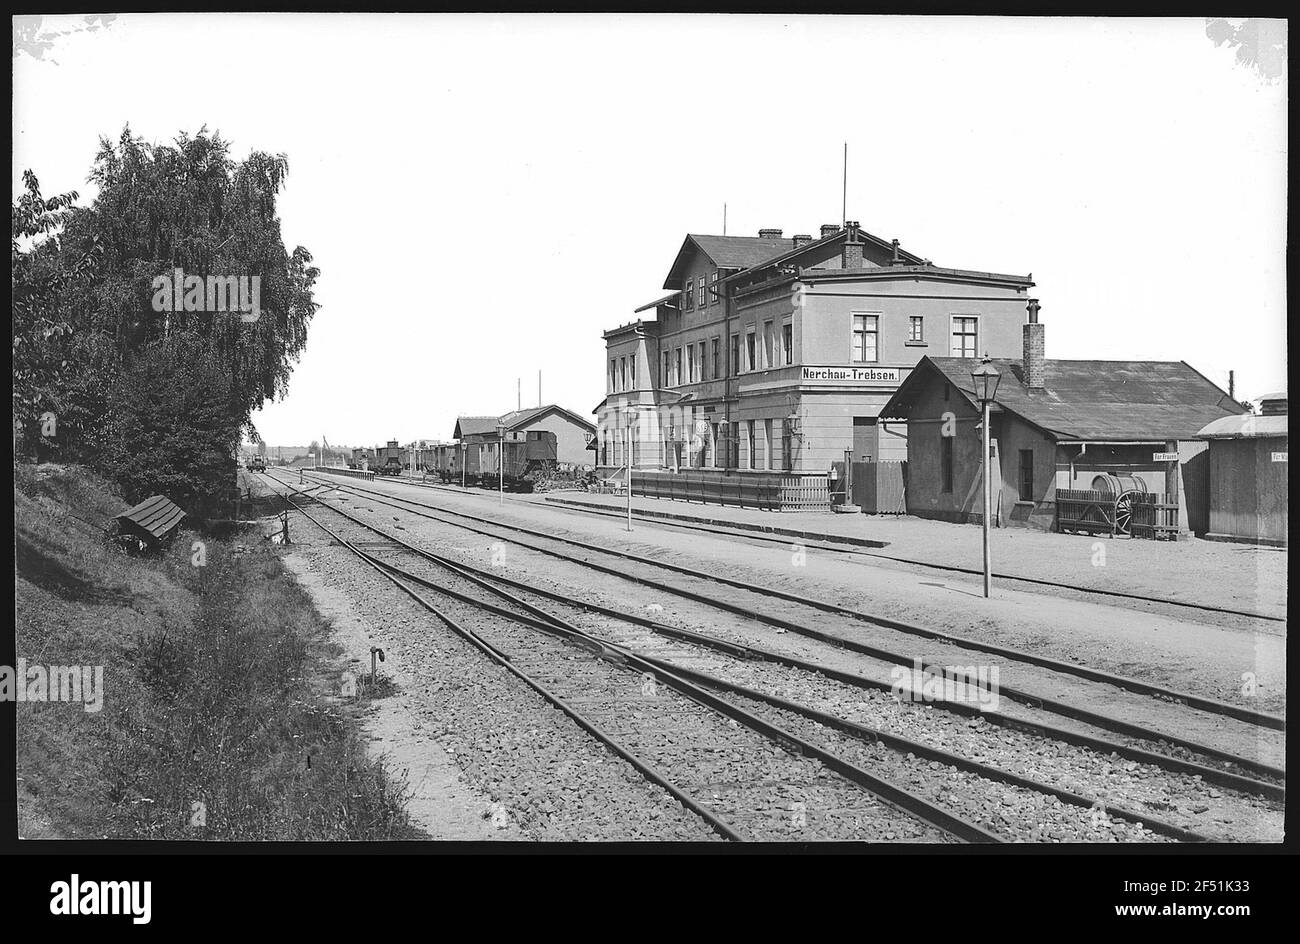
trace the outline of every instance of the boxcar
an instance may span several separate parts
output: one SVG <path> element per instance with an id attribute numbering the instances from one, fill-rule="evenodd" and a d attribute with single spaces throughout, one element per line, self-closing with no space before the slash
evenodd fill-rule
<path id="1" fill-rule="evenodd" d="M 485 437 L 481 440 L 438 447 L 435 468 L 440 479 L 445 483 L 475 485 L 486 488 L 495 488 L 502 484 L 509 490 L 531 490 L 528 474 L 543 467 L 547 463 L 554 463 L 557 455 L 557 441 L 554 433 L 547 431 L 532 431 L 512 434 L 503 442 Z M 504 476 L 501 471 L 500 458 L 504 451 Z"/>

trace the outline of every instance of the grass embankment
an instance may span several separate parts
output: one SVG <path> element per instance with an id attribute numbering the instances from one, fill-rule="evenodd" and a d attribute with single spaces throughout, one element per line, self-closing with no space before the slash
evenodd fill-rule
<path id="1" fill-rule="evenodd" d="M 126 506 L 105 485 L 80 469 L 22 466 L 15 475 L 17 654 L 30 664 L 103 666 L 103 708 L 89 713 L 81 704 L 28 702 L 18 704 L 19 835 L 27 837 L 282 840 L 353 840 L 419 838 L 403 811 L 403 787 L 365 753 L 353 700 L 337 699 L 344 666 L 326 625 L 260 533 L 246 531 L 222 540 L 187 530 L 158 558 L 132 558 L 113 547 L 90 521 L 104 526 Z M 194 566 L 194 541 L 205 544 L 206 565 Z"/>

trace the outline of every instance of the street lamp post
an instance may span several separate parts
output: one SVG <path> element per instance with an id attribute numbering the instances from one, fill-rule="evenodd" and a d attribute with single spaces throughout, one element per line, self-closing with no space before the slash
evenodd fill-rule
<path id="1" fill-rule="evenodd" d="M 499 475 L 499 504 L 503 506 L 504 502 L 504 461 L 505 463 L 504 449 L 505 435 L 507 427 L 504 423 L 498 422 L 497 429 L 499 436 L 499 453 L 498 457 Z"/>
<path id="2" fill-rule="evenodd" d="M 971 371 L 975 396 L 981 406 L 983 496 L 982 536 L 983 554 L 983 596 L 989 598 L 991 591 L 991 570 L 989 546 L 989 532 L 992 509 L 992 489 L 990 463 L 990 405 L 994 401 L 1001 374 L 992 365 L 986 352 L 979 366 Z"/>

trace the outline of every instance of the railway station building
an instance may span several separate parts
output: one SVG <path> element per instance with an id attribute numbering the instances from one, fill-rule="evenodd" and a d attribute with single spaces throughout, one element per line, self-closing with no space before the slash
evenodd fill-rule
<path id="1" fill-rule="evenodd" d="M 1030 322 L 1024 325 L 1021 358 L 990 358 L 1000 377 L 990 412 L 990 448 L 993 473 L 993 525 L 1051 530 L 1070 527 L 1079 515 L 1066 509 L 1066 502 L 1095 509 L 1107 503 L 1089 500 L 1126 494 L 1159 496 L 1159 506 L 1178 513 L 1165 516 L 1176 533 L 1203 532 L 1208 528 L 1209 489 L 1207 445 L 1197 437 L 1208 424 L 1246 412 L 1231 396 L 1184 362 L 1057 360 L 1045 358 L 1044 325 L 1038 322 L 1036 303 Z M 906 512 L 918 516 L 958 522 L 979 522 L 983 516 L 980 410 L 968 359 L 926 356 L 882 408 L 882 419 L 908 422 Z M 1105 514 L 1094 514 L 1081 529 L 1100 530 Z M 1122 511 L 1118 531 L 1130 532 Z"/>
<path id="2" fill-rule="evenodd" d="M 669 266 L 662 288 L 668 292 L 635 310 L 638 319 L 604 332 L 607 394 L 597 406 L 597 466 L 671 473 L 685 471 L 716 477 L 777 476 L 784 482 L 821 479 L 837 461 L 901 463 L 907 456 L 907 423 L 882 421 L 881 410 L 925 355 L 972 360 L 985 353 L 1005 358 L 1018 355 L 1032 277 L 943 267 L 849 223 L 822 226 L 818 235 L 783 236 L 781 229 L 761 229 L 756 237 L 687 235 Z"/>

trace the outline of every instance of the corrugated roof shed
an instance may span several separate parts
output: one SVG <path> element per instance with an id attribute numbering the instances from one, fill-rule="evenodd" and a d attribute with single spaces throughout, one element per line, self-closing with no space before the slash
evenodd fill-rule
<path id="1" fill-rule="evenodd" d="M 1277 415 L 1245 415 L 1224 417 L 1209 424 L 1199 431 L 1198 438 L 1213 439 L 1283 438 L 1288 436 L 1288 417 L 1284 414 Z"/>
<path id="2" fill-rule="evenodd" d="M 177 505 L 162 495 L 155 495 L 115 517 L 120 529 L 130 531 L 153 545 L 161 544 L 186 515 Z"/>
<path id="3" fill-rule="evenodd" d="M 1020 360 L 991 359 L 1003 376 L 996 394 L 997 407 L 1017 415 L 1059 440 L 1134 442 L 1194 439 L 1209 422 L 1243 413 L 1243 407 L 1185 362 L 1062 360 L 1045 359 L 1045 386 L 1036 390 L 1025 387 Z M 969 358 L 937 357 L 924 359 L 894 395 L 881 414 L 904 419 L 915 383 L 923 382 L 926 363 L 944 376 L 976 407 L 970 371 L 980 362 Z"/>

